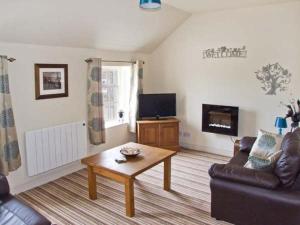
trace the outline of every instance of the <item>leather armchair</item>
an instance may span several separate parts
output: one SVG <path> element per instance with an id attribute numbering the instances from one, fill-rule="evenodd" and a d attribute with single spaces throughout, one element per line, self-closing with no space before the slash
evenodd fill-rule
<path id="1" fill-rule="evenodd" d="M 4 225 L 8 224 L 10 225 L 14 224 L 15 225 L 51 225 L 51 222 L 49 221 L 43 216 L 36 211 L 15 198 L 10 194 L 8 181 L 4 175 L 0 174 L 0 225 Z"/>
<path id="2" fill-rule="evenodd" d="M 278 161 L 274 171 L 261 171 L 244 168 L 244 164 L 247 162 L 249 153 L 256 138 L 252 137 L 246 137 L 239 141 L 239 149 L 227 165 L 217 164 L 213 164 L 208 173 L 211 177 L 211 216 L 217 219 L 232 223 L 238 225 L 300 225 L 300 170 L 297 171 L 297 178 L 293 180 L 290 186 L 286 186 L 284 182 L 288 176 L 291 177 L 295 174 L 296 166 L 293 169 L 282 167 L 290 165 L 286 161 L 290 152 L 293 152 L 290 155 L 294 162 L 299 162 L 295 160 L 300 157 L 300 130 L 296 130 L 295 134 L 288 134 L 286 144 L 282 146 L 283 150 L 282 156 Z"/>
<path id="3" fill-rule="evenodd" d="M 209 173 L 212 178 L 218 178 L 223 179 L 234 182 L 243 184 L 255 186 L 270 189 L 275 189 L 279 186 L 280 182 L 280 181 L 274 174 L 268 173 L 261 171 L 256 170 L 252 170 L 242 167 L 236 165 L 228 164 L 227 165 L 221 164 L 216 164 L 210 168 Z"/>
<path id="4" fill-rule="evenodd" d="M 10 190 L 9 189 L 9 185 L 7 180 L 6 177 L 1 174 L 0 175 L 0 197 L 3 196 L 4 196 L 8 195 Z"/>

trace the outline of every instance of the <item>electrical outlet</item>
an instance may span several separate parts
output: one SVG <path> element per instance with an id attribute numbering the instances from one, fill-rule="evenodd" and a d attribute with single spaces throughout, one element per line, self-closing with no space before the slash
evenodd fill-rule
<path id="1" fill-rule="evenodd" d="M 184 132 L 183 135 L 183 137 L 188 138 L 192 137 L 191 136 L 191 133 L 189 132 Z"/>

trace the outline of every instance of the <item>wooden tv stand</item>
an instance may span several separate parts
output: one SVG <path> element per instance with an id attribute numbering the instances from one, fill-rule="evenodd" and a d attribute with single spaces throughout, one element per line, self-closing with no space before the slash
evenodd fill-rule
<path id="1" fill-rule="evenodd" d="M 141 120 L 137 121 L 137 142 L 141 144 L 157 147 L 178 151 L 180 150 L 179 141 L 179 120 L 174 118 L 168 118 L 170 119 L 150 120 Z"/>

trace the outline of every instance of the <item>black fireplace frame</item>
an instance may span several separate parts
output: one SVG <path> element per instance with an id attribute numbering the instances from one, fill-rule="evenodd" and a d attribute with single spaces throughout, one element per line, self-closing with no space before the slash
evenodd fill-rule
<path id="1" fill-rule="evenodd" d="M 217 105 L 203 104 L 202 107 L 202 131 L 211 133 L 227 135 L 232 136 L 238 136 L 238 131 L 239 111 L 239 107 L 231 106 Z M 231 115 L 231 127 L 229 130 L 228 128 L 216 127 L 209 126 L 209 112 L 210 112 L 213 111 L 224 113 L 230 113 Z"/>

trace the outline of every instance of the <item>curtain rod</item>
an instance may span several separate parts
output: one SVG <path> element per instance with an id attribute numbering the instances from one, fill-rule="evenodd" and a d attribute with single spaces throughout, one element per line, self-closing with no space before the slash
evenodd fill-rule
<path id="1" fill-rule="evenodd" d="M 134 61 L 125 61 L 111 60 L 102 60 L 102 62 L 106 62 L 117 63 L 125 63 L 136 64 L 136 62 Z M 89 58 L 90 59 L 86 59 L 85 62 L 89 63 L 90 62 L 93 60 Z M 143 63 L 144 64 L 145 64 L 144 60 Z"/>

